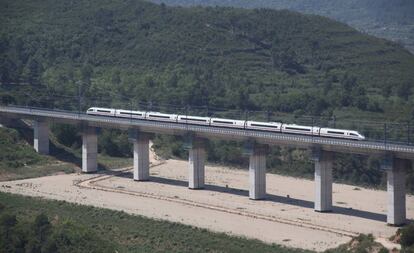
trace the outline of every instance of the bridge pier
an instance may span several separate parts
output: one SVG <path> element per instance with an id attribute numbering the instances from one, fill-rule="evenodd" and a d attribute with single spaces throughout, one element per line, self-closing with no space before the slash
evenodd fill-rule
<path id="1" fill-rule="evenodd" d="M 87 127 L 89 128 L 84 129 L 82 133 L 82 171 L 83 173 L 87 173 L 96 172 L 97 170 L 97 135 L 96 128 L 92 127 Z"/>
<path id="2" fill-rule="evenodd" d="M 48 122 L 44 121 L 40 121 L 36 120 L 33 127 L 34 131 L 34 148 L 38 153 L 43 154 L 49 154 L 49 127 Z"/>
<path id="3" fill-rule="evenodd" d="M 266 195 L 266 146 L 262 145 L 255 144 L 251 153 L 249 161 L 249 198 L 253 200 L 257 200 L 264 199 Z"/>
<path id="4" fill-rule="evenodd" d="M 192 141 L 192 146 L 189 150 L 189 183 L 188 187 L 191 189 L 200 189 L 204 188 L 205 182 L 205 140 L 200 138 L 194 138 Z"/>
<path id="5" fill-rule="evenodd" d="M 148 134 L 139 132 L 138 131 L 136 135 L 133 139 L 132 137 L 133 143 L 134 152 L 133 163 L 133 177 L 135 181 L 145 181 L 149 180 L 149 138 Z"/>
<path id="6" fill-rule="evenodd" d="M 405 160 L 401 159 L 393 158 L 391 163 L 391 167 L 387 171 L 387 224 L 398 226 L 406 223 L 406 201 L 405 178 L 406 170 L 410 167 L 411 163 L 410 160 Z"/>
<path id="7" fill-rule="evenodd" d="M 333 178 L 332 173 L 334 153 L 330 152 L 321 150 L 313 150 L 313 159 L 315 162 L 315 197 L 314 210 L 318 212 L 328 212 L 332 211 L 332 186 Z"/>

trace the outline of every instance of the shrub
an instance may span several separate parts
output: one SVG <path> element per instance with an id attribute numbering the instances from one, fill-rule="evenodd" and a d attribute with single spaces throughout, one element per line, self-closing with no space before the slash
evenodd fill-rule
<path id="1" fill-rule="evenodd" d="M 400 242 L 403 249 L 406 249 L 411 248 L 411 250 L 414 250 L 414 224 L 410 224 L 399 230 L 401 237 Z"/>

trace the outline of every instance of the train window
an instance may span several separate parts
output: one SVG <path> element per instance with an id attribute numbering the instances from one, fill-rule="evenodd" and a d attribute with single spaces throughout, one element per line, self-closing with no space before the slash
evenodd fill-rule
<path id="1" fill-rule="evenodd" d="M 327 133 L 332 134 L 339 134 L 343 135 L 346 133 L 342 132 L 334 131 L 329 131 L 328 129 Z"/>
<path id="2" fill-rule="evenodd" d="M 276 128 L 280 128 L 278 126 L 268 125 L 266 125 L 262 124 L 264 125 L 258 124 L 251 124 L 251 126 L 262 127 Z"/>
<path id="3" fill-rule="evenodd" d="M 129 115 L 137 115 L 142 116 L 142 113 L 127 112 L 120 112 L 120 114 Z"/>
<path id="4" fill-rule="evenodd" d="M 302 128 L 290 127 L 285 127 L 285 129 L 290 130 L 294 130 L 309 131 L 310 133 L 311 130 L 306 128 Z"/>
<path id="5" fill-rule="evenodd" d="M 197 121 L 200 122 L 206 122 L 206 120 L 205 119 L 201 119 L 189 118 L 180 118 L 183 120 Z"/>
<path id="6" fill-rule="evenodd" d="M 351 133 L 349 134 L 352 136 L 359 136 L 357 134 Z"/>
<path id="7" fill-rule="evenodd" d="M 148 115 L 151 117 L 160 118 L 164 118 L 168 119 L 171 117 L 169 116 L 155 115 Z"/>
<path id="8" fill-rule="evenodd" d="M 228 121 L 214 120 L 213 123 L 218 123 L 229 124 L 233 124 L 233 122 Z"/>
<path id="9" fill-rule="evenodd" d="M 110 113 L 112 111 L 106 110 L 99 110 L 99 109 L 96 111 L 101 112 Z"/>

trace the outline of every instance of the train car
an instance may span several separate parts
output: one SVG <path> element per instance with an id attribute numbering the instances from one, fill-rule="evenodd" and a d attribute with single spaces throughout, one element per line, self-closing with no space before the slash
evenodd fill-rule
<path id="1" fill-rule="evenodd" d="M 178 115 L 177 122 L 182 123 L 190 124 L 205 125 L 209 125 L 210 123 L 210 118 L 208 117 L 189 116 L 184 115 Z"/>
<path id="2" fill-rule="evenodd" d="M 245 128 L 245 121 L 241 120 L 226 119 L 218 118 L 211 118 L 210 123 L 211 126 L 216 126 L 234 128 Z"/>
<path id="3" fill-rule="evenodd" d="M 115 116 L 116 110 L 114 109 L 106 108 L 92 107 L 88 109 L 87 109 L 86 113 L 89 114 L 94 115 L 111 116 Z"/>
<path id="4" fill-rule="evenodd" d="M 284 124 L 276 122 L 262 122 L 215 118 L 202 117 L 185 115 L 168 114 L 157 112 L 148 112 L 127 110 L 95 107 L 91 107 L 86 112 L 87 114 L 94 115 L 117 117 L 127 118 L 144 119 L 158 121 L 174 122 L 186 124 L 208 125 L 222 127 L 257 130 L 275 132 L 280 132 L 292 134 L 310 135 L 343 139 L 360 140 L 365 140 L 365 137 L 358 132 L 353 130 L 348 130 L 340 129 L 315 127 L 292 124 Z"/>
<path id="5" fill-rule="evenodd" d="M 177 122 L 178 115 L 174 114 L 168 114 L 156 112 L 146 112 L 145 119 L 149 120 L 160 121 Z"/>
<path id="6" fill-rule="evenodd" d="M 319 135 L 320 127 L 315 127 L 305 126 L 293 124 L 282 124 L 282 126 L 281 128 L 283 133 L 290 133 L 297 134 L 312 135 L 317 136 Z"/>
<path id="7" fill-rule="evenodd" d="M 277 132 L 281 132 L 282 123 L 274 122 L 263 122 L 251 121 L 247 121 L 246 124 L 246 129 L 260 130 L 267 131 Z"/>
<path id="8" fill-rule="evenodd" d="M 357 131 L 340 129 L 326 128 L 321 128 L 320 131 L 320 136 L 338 138 L 348 139 L 359 140 L 365 140 L 365 137 L 358 132 Z"/>
<path id="9" fill-rule="evenodd" d="M 115 116 L 118 117 L 130 118 L 139 119 L 145 119 L 145 115 L 146 113 L 142 111 L 138 111 L 124 110 L 117 109 L 116 111 L 115 109 Z"/>

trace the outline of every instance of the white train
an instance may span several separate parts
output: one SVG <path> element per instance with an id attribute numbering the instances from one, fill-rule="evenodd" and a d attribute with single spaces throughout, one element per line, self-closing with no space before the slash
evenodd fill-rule
<path id="1" fill-rule="evenodd" d="M 116 109 L 92 107 L 87 110 L 86 114 L 138 119 L 159 121 L 163 121 L 181 123 L 201 125 L 225 127 L 242 129 L 246 129 L 266 131 L 316 136 L 320 136 L 336 138 L 358 140 L 365 140 L 365 137 L 358 132 L 353 130 L 326 128 L 306 126 L 293 124 L 287 124 L 275 122 L 264 122 L 250 121 L 216 118 L 193 116 L 186 115 L 168 114 L 157 112 L 152 112 L 136 111 Z"/>

